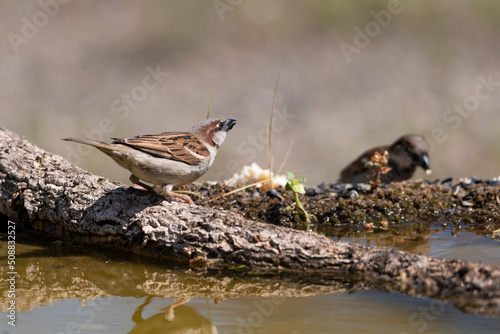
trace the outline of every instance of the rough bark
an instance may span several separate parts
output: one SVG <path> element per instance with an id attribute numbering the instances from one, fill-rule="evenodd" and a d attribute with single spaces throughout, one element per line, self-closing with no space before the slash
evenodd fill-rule
<path id="1" fill-rule="evenodd" d="M 72 165 L 60 156 L 48 153 L 8 130 L 0 128 L 0 213 L 24 229 L 51 237 L 75 239 L 83 243 L 185 263 L 193 267 L 216 269 L 242 266 L 251 272 L 271 274 L 284 273 L 314 282 L 330 282 L 337 279 L 363 283 L 380 290 L 434 298 L 450 302 L 463 310 L 500 315 L 500 268 L 457 260 L 442 260 L 391 249 L 337 242 L 317 234 L 247 220 L 237 213 L 215 210 L 210 208 L 160 200 L 146 193 L 89 173 Z"/>

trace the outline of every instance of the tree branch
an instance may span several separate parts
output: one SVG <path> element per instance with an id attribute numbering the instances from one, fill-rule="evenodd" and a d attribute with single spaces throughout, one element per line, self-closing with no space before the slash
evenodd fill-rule
<path id="1" fill-rule="evenodd" d="M 48 153 L 8 130 L 0 128 L 0 213 L 26 230 L 43 234 L 50 237 L 77 239 L 80 243 L 103 246 L 116 250 L 165 259 L 188 264 L 192 267 L 218 269 L 242 266 L 252 272 L 271 274 L 285 273 L 316 282 L 328 283 L 340 277 L 351 282 L 362 282 L 380 290 L 433 298 L 449 302 L 464 310 L 492 314 L 500 314 L 500 268 L 458 260 L 442 260 L 392 249 L 334 241 L 321 235 L 248 220 L 236 213 L 182 203 L 163 201 L 146 193 L 89 173 L 72 165 L 60 156 Z"/>

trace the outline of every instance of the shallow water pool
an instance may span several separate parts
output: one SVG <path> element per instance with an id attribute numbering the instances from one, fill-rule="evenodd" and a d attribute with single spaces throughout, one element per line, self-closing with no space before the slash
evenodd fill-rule
<path id="1" fill-rule="evenodd" d="M 31 235 L 23 235 L 16 246 L 16 270 L 18 274 L 16 285 L 16 327 L 9 326 L 6 311 L 1 314 L 0 333 L 297 333 L 500 333 L 500 317 L 466 314 L 451 305 L 434 300 L 373 291 L 351 291 L 347 286 L 325 287 L 304 283 L 290 283 L 257 278 L 248 281 L 244 278 L 215 274 L 198 274 L 187 269 L 139 257 L 102 251 L 91 251 L 88 247 L 46 242 Z M 350 242 L 382 243 L 408 251 L 421 252 L 432 257 L 459 258 L 500 266 L 500 242 L 465 231 L 453 235 L 449 231 L 435 230 L 425 236 L 395 237 L 392 241 L 386 236 L 383 242 L 369 237 L 364 239 L 354 238 Z M 8 303 L 8 287 L 4 280 L 2 284 L 2 306 Z M 0 244 L 1 254 L 6 254 L 6 243 L 3 238 Z M 2 277 L 7 277 L 7 267 L 2 266 Z"/>

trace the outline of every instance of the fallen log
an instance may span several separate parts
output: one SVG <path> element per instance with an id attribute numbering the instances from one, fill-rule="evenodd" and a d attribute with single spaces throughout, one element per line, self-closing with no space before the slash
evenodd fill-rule
<path id="1" fill-rule="evenodd" d="M 0 213 L 18 227 L 48 237 L 76 240 L 81 243 L 187 264 L 195 268 L 220 269 L 240 267 L 251 273 L 294 275 L 302 280 L 327 284 L 337 279 L 364 284 L 382 291 L 404 293 L 409 295 L 433 298 L 448 302 L 465 311 L 500 315 L 500 268 L 458 260 L 436 259 L 388 248 L 338 242 L 317 234 L 248 220 L 237 213 L 182 203 L 164 201 L 144 192 L 92 174 L 72 165 L 60 156 L 46 152 L 11 131 L 0 128 Z"/>

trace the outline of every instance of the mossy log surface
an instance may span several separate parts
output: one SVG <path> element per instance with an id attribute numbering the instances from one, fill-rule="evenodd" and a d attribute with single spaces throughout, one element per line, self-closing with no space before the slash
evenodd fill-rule
<path id="1" fill-rule="evenodd" d="M 76 240 L 83 244 L 106 247 L 120 251 L 160 258 L 166 261 L 188 264 L 192 267 L 210 269 L 244 268 L 249 274 L 280 275 L 327 284 L 336 280 L 355 282 L 383 291 L 433 298 L 449 302 L 466 311 L 500 315 L 500 268 L 458 260 L 437 259 L 388 248 L 339 242 L 318 234 L 250 220 L 235 212 L 197 205 L 165 201 L 138 190 L 89 173 L 72 165 L 60 156 L 46 152 L 11 131 L 0 128 L 0 214 L 7 219 L 15 222 L 17 227 L 48 237 Z"/>

